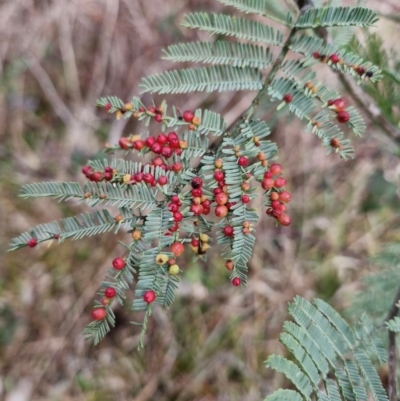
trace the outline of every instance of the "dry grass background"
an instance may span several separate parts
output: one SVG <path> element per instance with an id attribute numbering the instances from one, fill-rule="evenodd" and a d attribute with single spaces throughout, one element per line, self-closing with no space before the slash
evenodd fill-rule
<path id="1" fill-rule="evenodd" d="M 110 235 L 10 254 L 5 254 L 10 238 L 34 225 L 84 211 L 84 206 L 47 200 L 25 201 L 18 198 L 20 184 L 43 180 L 82 180 L 80 166 L 97 152 L 105 141 L 114 143 L 122 133 L 138 132 L 133 122 L 115 121 L 94 109 L 96 97 L 113 93 L 124 99 L 138 93 L 137 86 L 141 76 L 171 67 L 159 59 L 161 48 L 178 40 L 194 39 L 197 34 L 177 27 L 182 15 L 189 10 L 216 10 L 222 8 L 212 0 L 2 0 L 0 7 L 0 245 L 0 401 L 48 400 L 189 401 L 258 401 L 282 383 L 282 378 L 265 369 L 263 362 L 271 352 L 281 352 L 277 338 L 286 314 L 286 304 L 296 294 L 323 297 L 340 309 L 345 307 L 358 286 L 358 278 L 372 270 L 368 259 L 386 241 L 399 239 L 398 194 L 398 148 L 371 124 L 364 138 L 355 140 L 357 155 L 354 161 L 344 162 L 333 156 L 327 157 L 316 139 L 303 133 L 298 123 L 267 110 L 266 117 L 278 121 L 272 137 L 281 147 L 279 157 L 285 168 L 294 200 L 290 207 L 293 223 L 290 228 L 277 229 L 267 217 L 257 227 L 258 242 L 250 266 L 250 285 L 242 291 L 231 287 L 217 251 L 211 253 L 208 264 L 190 263 L 189 255 L 177 301 L 167 316 L 156 309 L 149 327 L 145 351 L 137 352 L 138 330 L 128 323 L 135 318 L 128 306 L 116 308 L 117 326 L 97 348 L 83 340 L 82 330 L 89 321 L 93 297 L 112 259 L 119 254 L 118 239 Z M 245 108 L 254 94 L 190 95 L 173 99 L 181 108 L 208 107 L 223 113 L 230 123 Z M 399 27 L 384 21 L 377 28 L 388 46 L 398 47 L 395 37 Z M 384 3 L 371 0 L 366 4 L 378 11 L 400 13 L 395 1 Z M 321 76 L 335 84 L 335 77 L 322 68 Z"/>

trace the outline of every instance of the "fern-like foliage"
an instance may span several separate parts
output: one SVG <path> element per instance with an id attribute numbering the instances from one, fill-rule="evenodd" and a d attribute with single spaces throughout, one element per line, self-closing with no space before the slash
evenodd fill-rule
<path id="1" fill-rule="evenodd" d="M 90 161 L 81 169 L 88 181 L 84 183 L 45 182 L 25 185 L 20 193 L 23 198 L 51 197 L 60 201 L 74 200 L 93 208 L 104 207 L 108 208 L 38 226 L 12 240 L 11 251 L 25 246 L 34 247 L 46 241 L 72 239 L 123 229 L 130 234 L 127 243 L 121 243 L 127 255 L 115 259 L 100 288 L 93 315 L 94 320 L 85 331 L 85 336 L 98 343 L 114 324 L 113 301 L 124 302 L 126 292 L 137 277 L 132 309 L 144 313 L 141 329 L 139 347 L 143 346 L 147 323 L 154 304 L 169 308 L 173 302 L 181 271 L 178 261 L 186 246 L 195 257 L 205 261 L 212 241 L 208 234 L 217 226 L 217 237 L 231 282 L 235 286 L 246 285 L 248 266 L 256 240 L 254 229 L 260 214 L 250 204 L 261 193 L 266 214 L 275 218 L 277 224 L 288 226 L 291 222 L 286 208 L 292 196 L 285 190 L 286 180 L 282 176 L 283 166 L 274 162 L 278 147 L 268 139 L 270 128 L 267 123 L 254 117 L 256 109 L 267 97 L 280 110 L 285 110 L 304 122 L 305 130 L 315 134 L 329 153 L 336 152 L 344 159 L 352 158 L 354 152 L 347 137 L 349 131 L 360 137 L 367 127 L 355 108 L 340 101 L 340 94 L 318 81 L 312 66 L 319 62 L 326 64 L 334 73 L 350 75 L 360 83 L 368 80 L 374 83 L 381 78 L 380 69 L 366 58 L 335 44 L 326 44 L 305 30 L 321 27 L 351 29 L 372 26 L 377 20 L 376 13 L 364 7 L 342 7 L 336 2 L 305 10 L 296 15 L 290 12 L 286 15 L 282 5 L 270 0 L 219 0 L 224 4 L 248 15 L 243 17 L 229 14 L 195 13 L 184 16 L 182 26 L 218 36 L 209 40 L 175 44 L 164 50 L 163 59 L 186 65 L 182 68 L 144 77 L 140 85 L 142 92 L 165 94 L 246 90 L 257 91 L 253 101 L 239 119 L 228 127 L 222 115 L 210 110 L 183 110 L 166 102 L 146 104 L 136 96 L 127 103 L 115 96 L 101 97 L 96 105 L 121 119 L 137 119 L 147 130 L 120 139 L 118 143 L 105 147 L 107 157 Z M 363 399 L 364 382 L 377 400 L 384 399 L 364 350 L 358 346 L 371 332 L 354 331 L 325 304 L 315 300 L 314 306 L 296 298 L 290 309 L 296 323 L 286 323 L 282 340 L 293 353 L 299 365 L 280 357 L 271 357 L 269 365 L 286 374 L 297 387 L 297 391 L 281 390 L 269 399 L 309 400 L 313 393 L 322 400 L 338 399 L 345 394 L 355 395 L 347 399 Z M 132 152 L 148 161 L 140 163 L 123 158 Z M 282 30 L 271 27 L 263 16 L 280 22 Z M 379 345 L 372 340 L 370 348 L 379 354 Z M 301 58 L 287 58 L 289 52 L 301 54 Z M 321 378 L 325 385 L 325 393 L 318 390 Z M 209 216 L 213 211 L 218 219 L 217 224 Z M 249 14 L 256 14 L 257 20 L 252 20 Z M 187 63 L 201 63 L 193 68 Z M 327 376 L 333 369 L 334 379 Z"/>
<path id="2" fill-rule="evenodd" d="M 352 327 L 331 307 L 321 300 L 316 299 L 311 303 L 297 296 L 288 308 L 293 321 L 284 323 L 284 330 L 280 337 L 280 342 L 293 354 L 294 362 L 281 356 L 273 355 L 269 357 L 266 363 L 267 367 L 274 369 L 284 374 L 292 383 L 296 390 L 279 390 L 266 398 L 266 401 L 277 400 L 309 400 L 314 399 L 327 401 L 368 400 L 367 388 L 373 400 L 380 401 L 387 401 L 388 398 L 369 356 L 376 355 L 382 362 L 386 362 L 386 356 L 378 339 L 373 336 L 373 326 L 364 319 L 362 323 L 362 328 Z"/>

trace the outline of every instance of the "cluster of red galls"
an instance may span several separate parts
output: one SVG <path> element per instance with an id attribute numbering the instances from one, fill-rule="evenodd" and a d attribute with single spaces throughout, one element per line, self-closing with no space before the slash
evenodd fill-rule
<path id="1" fill-rule="evenodd" d="M 117 293 L 115 287 L 107 287 L 104 291 L 104 296 L 102 300 L 102 305 L 107 306 Z M 92 316 L 94 320 L 99 321 L 103 320 L 107 314 L 107 309 L 104 307 L 97 307 L 92 312 Z M 156 300 L 157 296 L 156 292 L 154 290 L 150 289 L 144 292 L 143 297 L 144 302 L 148 303 L 148 304 L 152 303 Z M 181 255 L 184 251 L 184 247 L 182 243 L 178 242 L 174 242 L 171 246 L 171 252 L 177 257 Z M 112 262 L 113 268 L 118 271 L 123 270 L 126 266 L 126 261 L 120 257 L 116 257 Z M 175 259 L 166 260 L 167 264 L 174 266 L 175 264 Z M 156 263 L 161 264 L 157 259 L 158 257 L 162 257 L 165 255 L 157 255 Z"/>
<path id="2" fill-rule="evenodd" d="M 329 56 L 321 54 L 318 52 L 314 52 L 313 55 L 314 59 L 318 60 L 325 63 L 329 61 L 333 64 L 341 64 L 344 62 L 343 61 L 338 54 L 333 54 Z M 365 74 L 367 78 L 371 78 L 373 76 L 373 72 L 371 71 L 366 71 L 364 67 L 355 65 L 351 65 L 347 63 L 345 63 L 345 67 L 352 68 L 360 77 Z"/>
<path id="3" fill-rule="evenodd" d="M 136 138 L 138 136 L 128 137 L 124 137 L 120 138 L 119 142 L 119 146 L 123 149 L 134 149 L 138 151 L 146 150 L 151 151 L 156 154 L 162 156 L 167 159 L 175 155 L 181 156 L 182 150 L 187 148 L 188 145 L 186 140 L 180 140 L 176 132 L 171 131 L 167 134 L 161 133 L 156 136 L 150 136 L 144 140 Z"/>
<path id="4" fill-rule="evenodd" d="M 350 119 L 350 114 L 345 110 L 346 108 L 346 103 L 344 99 L 343 98 L 340 98 L 336 99 L 332 99 L 328 101 L 328 105 L 333 111 L 337 113 L 337 120 L 341 123 L 347 123 Z"/>
<path id="5" fill-rule="evenodd" d="M 284 213 L 286 210 L 286 204 L 291 201 L 291 195 L 288 191 L 282 190 L 287 184 L 287 180 L 281 176 L 283 169 L 280 164 L 275 163 L 270 166 L 269 170 L 265 172 L 264 177 L 261 183 L 263 189 L 268 192 L 271 203 L 269 208 L 266 210 L 266 214 L 276 219 L 282 226 L 289 226 L 291 221 L 290 216 Z"/>

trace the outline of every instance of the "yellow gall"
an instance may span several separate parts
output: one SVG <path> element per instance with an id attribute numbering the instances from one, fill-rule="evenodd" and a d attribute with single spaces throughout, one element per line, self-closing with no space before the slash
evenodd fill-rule
<path id="1" fill-rule="evenodd" d="M 187 141 L 183 140 L 180 140 L 179 143 L 180 148 L 182 149 L 186 149 L 188 146 L 188 145 Z"/>
<path id="2" fill-rule="evenodd" d="M 263 160 L 261 163 L 263 167 L 268 167 L 268 160 Z"/>
<path id="3" fill-rule="evenodd" d="M 188 129 L 192 131 L 196 130 L 196 126 L 194 124 L 190 124 L 188 127 Z"/>
<path id="4" fill-rule="evenodd" d="M 201 249 L 202 253 L 205 253 L 211 246 L 207 243 L 202 243 L 201 245 Z"/>
<path id="5" fill-rule="evenodd" d="M 200 241 L 205 243 L 209 242 L 210 238 L 207 234 L 200 234 Z"/>
<path id="6" fill-rule="evenodd" d="M 176 264 L 174 264 L 169 267 L 169 274 L 171 275 L 175 275 L 179 274 L 180 270 L 179 266 Z"/>
<path id="7" fill-rule="evenodd" d="M 126 184 L 131 181 L 132 177 L 130 174 L 127 174 L 123 176 L 123 182 Z"/>
<path id="8" fill-rule="evenodd" d="M 123 117 L 123 112 L 120 110 L 119 109 L 116 113 L 116 119 L 119 120 Z"/>
<path id="9" fill-rule="evenodd" d="M 201 121 L 199 117 L 194 117 L 192 120 L 192 124 L 196 126 L 200 125 Z"/>
<path id="10" fill-rule="evenodd" d="M 124 107 L 126 111 L 130 111 L 134 108 L 133 107 L 132 103 L 126 103 Z"/>
<path id="11" fill-rule="evenodd" d="M 88 192 L 87 191 L 84 195 L 84 198 L 89 199 L 91 196 L 92 195 Z"/>
<path id="12" fill-rule="evenodd" d="M 163 265 L 167 263 L 169 259 L 169 257 L 165 254 L 158 254 L 156 257 L 156 263 L 159 265 Z"/>
<path id="13" fill-rule="evenodd" d="M 195 254 L 198 254 L 199 252 L 199 248 L 198 246 L 194 246 L 191 244 L 189 245 L 192 250 Z"/>
<path id="14" fill-rule="evenodd" d="M 257 159 L 260 161 L 266 160 L 266 156 L 264 152 L 260 152 L 259 154 L 258 152 Z"/>
<path id="15" fill-rule="evenodd" d="M 136 241 L 140 240 L 142 236 L 142 232 L 140 230 L 136 229 L 132 232 L 131 236 L 132 234 L 132 239 Z"/>
<path id="16" fill-rule="evenodd" d="M 223 160 L 220 158 L 216 160 L 215 163 L 215 167 L 219 169 L 221 169 L 223 165 Z"/>

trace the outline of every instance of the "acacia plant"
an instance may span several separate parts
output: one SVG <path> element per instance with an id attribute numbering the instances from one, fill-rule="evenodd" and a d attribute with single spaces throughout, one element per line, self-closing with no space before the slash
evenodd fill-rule
<path id="1" fill-rule="evenodd" d="M 272 0 L 220 0 L 224 5 L 236 7 L 241 12 L 265 17 L 265 21 L 242 16 L 201 12 L 185 15 L 182 26 L 216 35 L 215 39 L 173 45 L 164 50 L 164 59 L 174 62 L 193 62 L 207 64 L 202 67 L 179 69 L 145 77 L 140 86 L 142 92 L 165 94 L 178 93 L 251 90 L 258 92 L 246 111 L 228 128 L 222 116 L 210 110 L 191 110 L 157 101 L 145 105 L 138 96 L 127 102 L 114 96 L 102 97 L 96 105 L 119 118 L 137 119 L 146 127 L 141 135 L 122 137 L 116 145 L 106 147 L 106 153 L 113 157 L 90 161 L 81 169 L 88 181 L 83 186 L 77 182 L 44 182 L 23 185 L 21 196 L 25 198 L 52 197 L 61 201 L 75 199 L 97 209 L 92 212 L 36 226 L 12 240 L 11 251 L 27 246 L 33 248 L 45 241 L 73 239 L 122 230 L 128 233 L 126 243 L 121 243 L 121 255 L 115 258 L 105 280 L 101 283 L 93 313 L 93 320 L 85 329 L 85 336 L 98 343 L 114 324 L 113 302 L 124 303 L 127 289 L 135 283 L 134 311 L 145 311 L 140 345 L 154 304 L 160 304 L 164 310 L 172 305 L 180 274 L 179 260 L 187 247 L 197 256 L 204 259 L 211 242 L 209 234 L 216 227 L 218 240 L 231 283 L 238 287 L 246 285 L 247 267 L 256 239 L 254 227 L 261 215 L 250 206 L 255 197 L 264 197 L 264 212 L 279 225 L 287 226 L 291 223 L 288 207 L 292 195 L 285 189 L 288 180 L 282 176 L 283 166 L 276 161 L 277 145 L 269 140 L 270 130 L 268 122 L 255 118 L 256 111 L 266 99 L 305 122 L 305 130 L 315 134 L 327 151 L 344 159 L 351 159 L 354 153 L 348 138 L 351 132 L 358 136 L 363 134 L 366 127 L 361 116 L 354 107 L 348 106 L 340 94 L 317 80 L 313 67 L 322 63 L 339 74 L 348 74 L 358 82 L 367 81 L 373 84 L 382 77 L 377 66 L 325 40 L 335 27 L 340 27 L 339 35 L 354 27 L 370 27 L 377 21 L 376 12 L 362 7 L 322 6 L 321 2 L 298 1 L 299 12 L 291 11 L 283 19 L 269 12 Z M 268 26 L 268 17 L 277 20 L 282 26 L 282 31 Z M 137 153 L 143 162 L 132 162 L 128 157 L 133 152 Z M 97 206 L 118 206 L 118 213 Z M 275 58 L 271 46 L 279 50 Z M 323 32 L 323 38 L 316 36 L 315 32 Z"/>

